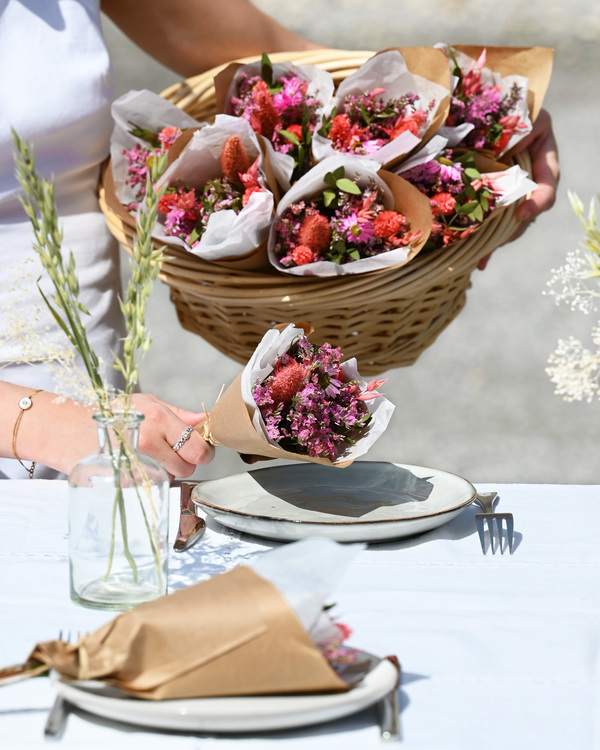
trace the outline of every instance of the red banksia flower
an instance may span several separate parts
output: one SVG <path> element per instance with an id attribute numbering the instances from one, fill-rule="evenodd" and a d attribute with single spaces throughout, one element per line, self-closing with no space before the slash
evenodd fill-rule
<path id="1" fill-rule="evenodd" d="M 271 384 L 271 395 L 275 403 L 279 403 L 288 404 L 299 391 L 306 373 L 306 368 L 294 359 L 275 370 L 274 378 Z"/>
<path id="2" fill-rule="evenodd" d="M 298 236 L 299 244 L 308 246 L 316 255 L 322 255 L 329 247 L 331 239 L 331 230 L 328 218 L 318 213 L 307 214 L 303 221 Z"/>
<path id="3" fill-rule="evenodd" d="M 273 133 L 279 121 L 279 116 L 270 93 L 267 85 L 263 80 L 259 80 L 254 85 L 252 89 L 252 99 L 257 108 L 253 115 L 257 122 L 258 128 L 252 123 L 254 130 L 269 139 L 273 136 Z"/>
<path id="4" fill-rule="evenodd" d="M 221 154 L 221 164 L 224 177 L 233 182 L 240 180 L 240 174 L 246 173 L 250 167 L 250 160 L 244 147 L 240 139 L 237 135 L 232 135 L 224 142 Z"/>

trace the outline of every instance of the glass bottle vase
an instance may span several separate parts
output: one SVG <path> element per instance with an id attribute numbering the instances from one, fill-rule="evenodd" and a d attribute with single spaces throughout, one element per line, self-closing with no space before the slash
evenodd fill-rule
<path id="1" fill-rule="evenodd" d="M 117 412 L 111 417 L 94 414 L 98 429 L 99 451 L 80 460 L 69 474 L 69 540 L 70 592 L 72 601 L 91 608 L 123 610 L 165 594 L 167 589 L 167 561 L 169 478 L 162 466 L 152 458 L 138 451 L 139 426 L 145 416 L 137 411 Z"/>

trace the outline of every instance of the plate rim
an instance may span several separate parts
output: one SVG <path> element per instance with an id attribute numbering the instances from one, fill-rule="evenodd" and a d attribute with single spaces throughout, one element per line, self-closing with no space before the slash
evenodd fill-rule
<path id="1" fill-rule="evenodd" d="M 360 461 L 365 464 L 390 463 L 399 467 L 420 469 L 427 472 L 432 471 L 438 474 L 443 474 L 460 480 L 472 488 L 472 496 L 467 500 L 451 508 L 435 512 L 405 518 L 389 519 L 362 519 L 343 521 L 290 519 L 272 515 L 266 515 L 236 510 L 216 505 L 208 501 L 197 500 L 196 493 L 204 482 L 198 483 L 192 490 L 192 501 L 201 508 L 210 508 L 226 515 L 239 516 L 264 521 L 283 523 L 296 525 L 332 526 L 341 527 L 362 526 L 383 524 L 404 523 L 442 516 L 449 513 L 453 513 L 472 504 L 478 492 L 473 484 L 461 476 L 452 472 L 414 464 L 404 464 L 388 461 Z M 275 468 L 285 469 L 285 465 L 276 467 L 265 467 L 260 469 L 241 472 L 221 478 L 226 479 Z M 215 482 L 221 480 L 206 480 L 206 482 Z M 304 469 L 304 463 L 300 468 Z"/>
<path id="2" fill-rule="evenodd" d="M 172 729 L 174 720 L 186 717 L 180 731 L 189 731 L 195 728 L 207 731 L 240 733 L 248 732 L 274 731 L 319 724 L 343 718 L 359 712 L 378 702 L 393 688 L 400 689 L 398 669 L 390 659 L 382 658 L 358 685 L 348 691 L 327 693 L 300 693 L 285 695 L 209 696 L 202 698 L 174 699 L 157 701 L 140 699 L 130 696 L 123 697 L 99 695 L 79 686 L 76 680 L 63 681 L 55 671 L 51 671 L 51 680 L 58 694 L 84 711 L 115 721 L 151 728 L 163 728 Z M 123 718 L 123 711 L 128 701 L 145 707 L 129 719 Z M 256 712 L 256 706 L 274 700 L 277 711 Z M 173 711 L 151 712 L 158 705 L 164 709 L 172 704 Z M 233 711 L 222 710 L 230 700 Z M 99 711 L 88 707 L 90 702 L 98 704 Z M 239 705 L 247 707 L 245 711 L 234 712 Z M 209 708 L 204 712 L 197 710 L 203 705 Z M 366 686 L 367 694 L 362 694 Z"/>

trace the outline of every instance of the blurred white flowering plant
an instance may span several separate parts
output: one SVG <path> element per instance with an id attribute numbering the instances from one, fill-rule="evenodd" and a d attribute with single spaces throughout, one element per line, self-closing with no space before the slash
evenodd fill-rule
<path id="1" fill-rule="evenodd" d="M 554 297 L 557 304 L 567 304 L 574 311 L 588 315 L 598 311 L 600 296 L 600 231 L 598 227 L 595 204 L 593 199 L 586 215 L 583 203 L 575 193 L 569 192 L 569 200 L 584 229 L 585 237 L 582 248 L 569 252 L 562 267 L 552 270 L 546 293 Z M 546 371 L 555 386 L 555 393 L 567 401 L 593 401 L 595 397 L 600 398 L 600 322 L 591 330 L 591 339 L 594 349 L 587 349 L 582 342 L 574 337 L 559 340 L 556 350 L 550 355 Z M 600 202 L 600 194 L 595 198 Z"/>

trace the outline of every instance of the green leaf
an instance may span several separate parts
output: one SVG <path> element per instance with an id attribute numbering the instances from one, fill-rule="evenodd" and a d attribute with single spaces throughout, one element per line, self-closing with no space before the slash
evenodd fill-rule
<path id="1" fill-rule="evenodd" d="M 357 184 L 351 180 L 345 177 L 337 180 L 336 183 L 336 187 L 340 190 L 347 193 L 358 195 L 360 195 L 361 191 Z"/>
<path id="2" fill-rule="evenodd" d="M 478 204 L 472 214 L 472 218 L 479 222 L 483 221 L 483 210 L 480 204 Z"/>
<path id="3" fill-rule="evenodd" d="M 298 139 L 296 135 L 289 131 L 284 129 L 282 129 L 276 132 L 281 135 L 298 147 L 300 145 L 300 141 Z"/>
<path id="4" fill-rule="evenodd" d="M 473 213 L 479 206 L 479 204 L 473 201 L 471 201 L 461 205 L 455 207 L 455 212 L 460 215 L 469 215 Z"/>
<path id="5" fill-rule="evenodd" d="M 272 64 L 269 57 L 266 52 L 263 52 L 261 59 L 261 77 L 269 87 L 273 85 L 273 69 Z"/>
<path id="6" fill-rule="evenodd" d="M 481 179 L 481 174 L 476 168 L 468 167 L 464 169 L 464 174 L 471 180 Z"/>
<path id="7" fill-rule="evenodd" d="M 155 148 L 160 148 L 161 143 L 156 132 L 150 130 L 137 125 L 131 122 L 129 123 L 132 127 L 129 131 L 134 137 L 142 139 Z"/>
<path id="8" fill-rule="evenodd" d="M 323 193 L 323 197 L 324 205 L 327 207 L 331 205 L 335 200 L 336 196 L 335 192 L 332 190 L 328 190 L 326 189 Z"/>

